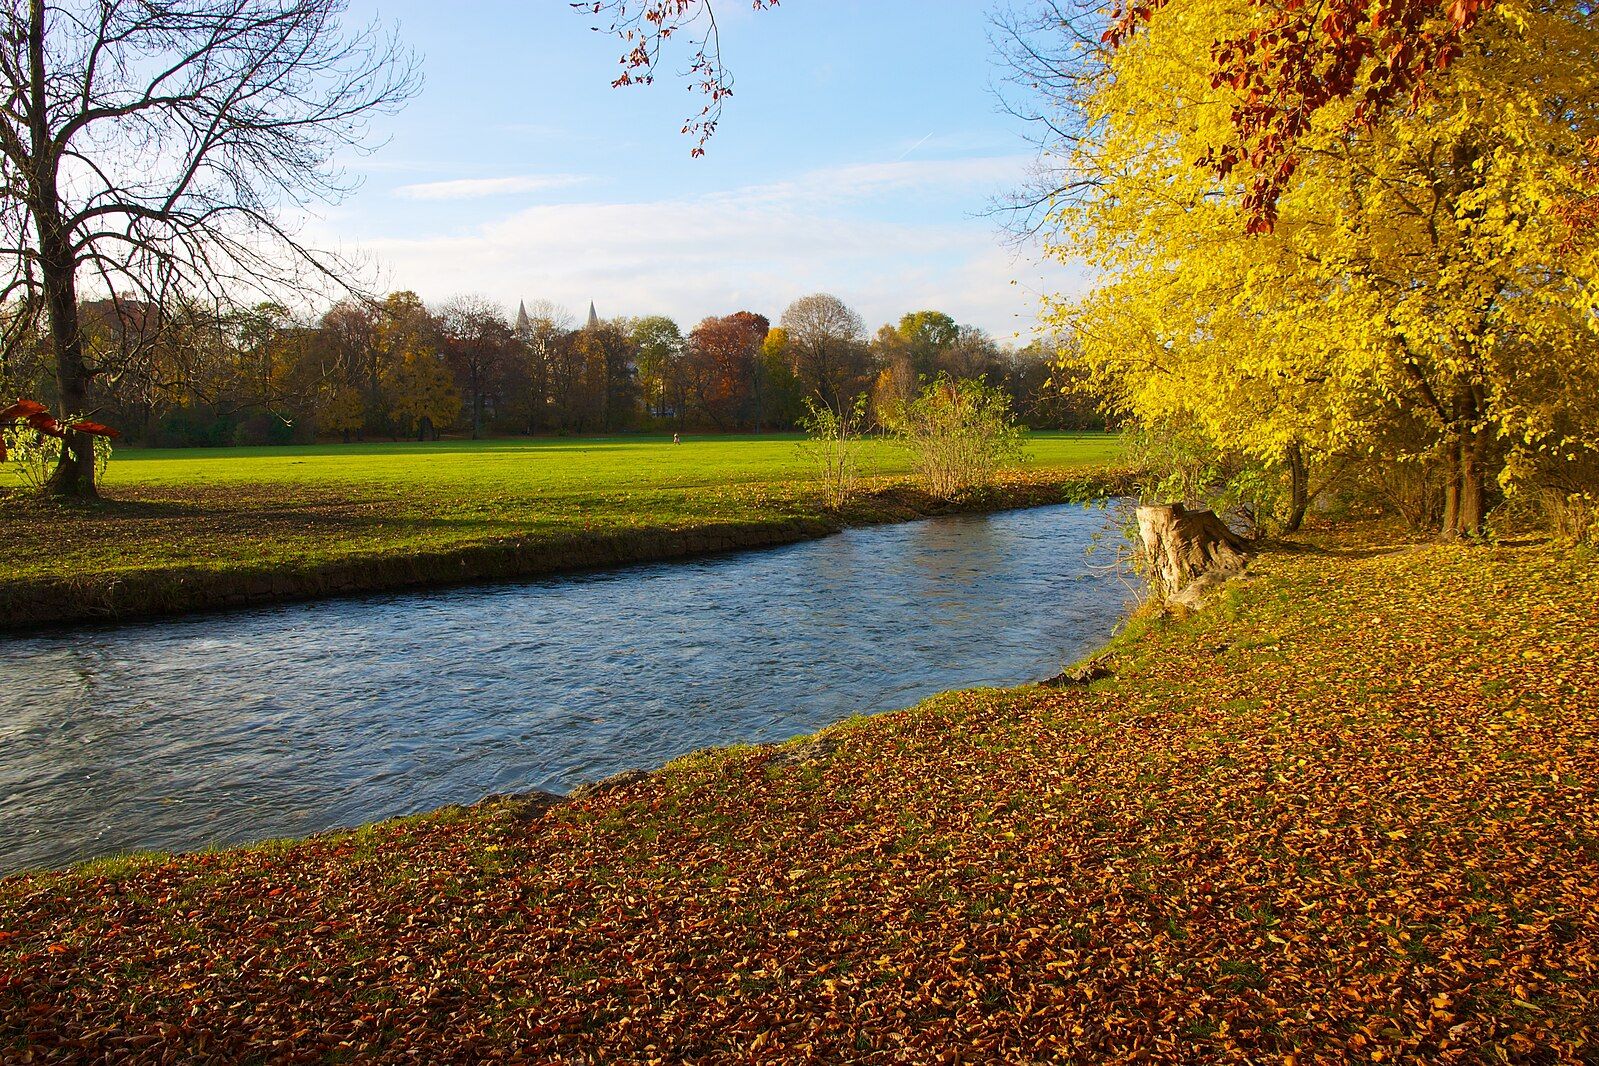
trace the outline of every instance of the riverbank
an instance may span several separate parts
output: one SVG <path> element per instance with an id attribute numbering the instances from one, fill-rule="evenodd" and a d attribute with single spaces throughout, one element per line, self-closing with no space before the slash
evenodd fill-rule
<path id="1" fill-rule="evenodd" d="M 1319 532 L 1268 552 L 1218 606 L 1182 620 L 1138 620 L 1109 650 L 1109 676 L 1088 684 L 950 693 L 905 711 L 856 720 L 786 746 L 708 751 L 560 803 L 509 800 L 299 841 L 187 856 L 134 859 L 0 881 L 0 1050 L 79 1059 L 513 1057 L 542 1061 L 1309 1061 L 1582 1062 L 1599 1043 L 1599 586 L 1594 558 L 1536 544 L 1471 549 L 1417 543 L 1379 526 Z"/>
<path id="2" fill-rule="evenodd" d="M 0 545 L 0 631 L 137 619 L 341 595 L 508 579 L 770 546 L 823 536 L 847 526 L 1105 498 L 1128 491 L 1132 474 L 1112 462 L 1121 445 L 1103 435 L 1040 434 L 1032 443 L 1034 460 L 987 491 L 956 502 L 932 500 L 903 471 L 903 455 L 878 441 L 864 455 L 868 476 L 860 499 L 839 514 L 819 505 L 795 440 L 742 439 L 685 444 L 634 441 L 464 442 L 453 451 L 424 451 L 422 446 L 372 446 L 365 450 L 279 449 L 262 458 L 233 454 L 132 460 L 101 502 L 74 505 L 14 496 L 5 501 L 8 537 Z"/>

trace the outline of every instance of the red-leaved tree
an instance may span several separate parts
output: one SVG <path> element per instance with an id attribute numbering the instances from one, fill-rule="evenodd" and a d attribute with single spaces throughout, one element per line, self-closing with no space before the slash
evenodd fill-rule
<path id="1" fill-rule="evenodd" d="M 1300 0 L 1252 0 L 1264 22 L 1246 35 L 1218 40 L 1212 48 L 1213 85 L 1229 85 L 1245 94 L 1232 112 L 1233 142 L 1213 147 L 1204 161 L 1223 177 L 1242 161 L 1253 168 L 1244 202 L 1251 232 L 1269 232 L 1276 220 L 1276 205 L 1298 165 L 1295 147 L 1318 111 L 1337 100 L 1358 99 L 1349 120 L 1351 128 L 1371 123 L 1398 102 L 1416 103 L 1425 92 L 1428 75 L 1443 69 L 1461 53 L 1461 40 L 1495 0 L 1323 0 L 1313 5 Z M 1118 48 L 1159 11 L 1183 0 L 1123 0 L 1102 40 Z"/>

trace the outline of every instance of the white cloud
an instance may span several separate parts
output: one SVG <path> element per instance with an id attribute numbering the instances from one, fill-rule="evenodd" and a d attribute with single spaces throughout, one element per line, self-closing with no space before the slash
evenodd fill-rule
<path id="1" fill-rule="evenodd" d="M 536 205 L 498 217 L 469 230 L 438 235 L 341 234 L 386 267 L 390 283 L 435 301 L 459 292 L 481 292 L 513 309 L 519 299 L 548 299 L 582 310 L 593 299 L 603 315 L 665 313 L 687 328 L 704 316 L 746 309 L 776 318 L 790 301 L 809 292 L 830 291 L 858 309 L 872 328 L 911 310 L 933 306 L 1004 338 L 1030 330 L 1041 292 L 1076 288 L 1080 273 L 1054 264 L 1042 265 L 1006 249 L 993 221 L 972 217 L 991 193 L 1014 185 L 1025 172 L 1026 157 L 997 157 L 863 164 L 821 169 L 792 180 L 654 200 Z"/>
<path id="2" fill-rule="evenodd" d="M 412 184 L 397 187 L 393 192 L 401 198 L 434 201 L 476 199 L 497 196 L 541 191 L 556 188 L 568 187 L 583 183 L 586 179 L 579 175 L 558 174 L 554 175 L 529 175 L 479 179 L 461 179 Z"/>

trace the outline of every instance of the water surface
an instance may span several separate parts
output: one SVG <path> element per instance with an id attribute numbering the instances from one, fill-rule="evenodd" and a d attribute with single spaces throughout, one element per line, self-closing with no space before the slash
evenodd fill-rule
<path id="1" fill-rule="evenodd" d="M 0 641 L 0 873 L 149 847 L 174 850 L 313 832 L 534 787 L 554 791 L 711 745 L 782 740 L 858 713 L 897 708 L 948 688 L 1021 683 L 1046 676 L 1107 638 L 1128 601 L 1125 587 L 1084 556 L 1104 514 L 1089 508 L 1058 506 L 986 516 L 960 516 L 858 530 L 788 547 L 525 582 L 325 601 Z"/>

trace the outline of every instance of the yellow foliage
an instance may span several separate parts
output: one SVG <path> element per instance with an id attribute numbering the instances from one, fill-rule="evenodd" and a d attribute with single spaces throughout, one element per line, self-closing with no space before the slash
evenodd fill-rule
<path id="1" fill-rule="evenodd" d="M 1091 191 L 1059 200 L 1051 216 L 1049 251 L 1061 259 L 1087 261 L 1102 281 L 1086 298 L 1050 302 L 1044 324 L 1073 333 L 1081 343 L 1061 358 L 1119 414 L 1145 422 L 1186 420 L 1221 445 L 1272 463 L 1296 442 L 1313 457 L 1371 455 L 1425 459 L 1449 469 L 1457 495 L 1465 479 L 1497 475 L 1508 489 L 1551 452 L 1599 449 L 1599 333 L 1594 329 L 1599 233 L 1569 224 L 1559 209 L 1582 195 L 1599 133 L 1599 29 L 1575 0 L 1497 4 L 1420 106 L 1355 135 L 1343 131 L 1346 115 L 1330 107 L 1301 145 L 1301 161 L 1272 234 L 1248 236 L 1239 202 L 1249 176 L 1246 165 L 1223 180 L 1197 164 L 1206 147 L 1226 140 L 1235 90 L 1210 85 L 1211 42 L 1247 30 L 1256 8 L 1233 0 L 1173 0 L 1136 39 L 1101 60 L 1090 88 L 1077 103 L 1087 135 L 1063 159 Z"/>

